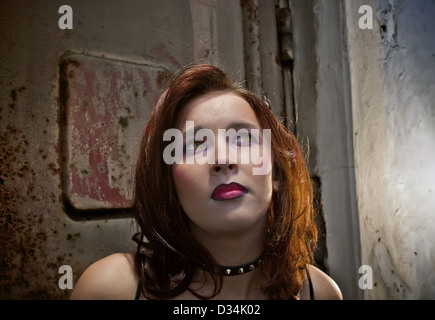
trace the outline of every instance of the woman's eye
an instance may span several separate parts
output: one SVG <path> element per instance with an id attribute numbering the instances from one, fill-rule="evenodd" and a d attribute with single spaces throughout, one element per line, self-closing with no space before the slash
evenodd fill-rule
<path id="1" fill-rule="evenodd" d="M 194 149 L 196 150 L 200 149 L 204 149 L 205 147 L 205 145 L 203 141 L 197 141 L 195 142 L 194 143 Z"/>
<path id="2" fill-rule="evenodd" d="M 240 145 L 249 145 L 251 142 L 251 134 L 249 133 L 244 133 L 237 136 L 237 144 Z"/>
<path id="3" fill-rule="evenodd" d="M 206 149 L 206 146 L 204 141 L 194 141 L 194 142 L 190 144 L 186 147 L 186 151 L 201 151 Z"/>

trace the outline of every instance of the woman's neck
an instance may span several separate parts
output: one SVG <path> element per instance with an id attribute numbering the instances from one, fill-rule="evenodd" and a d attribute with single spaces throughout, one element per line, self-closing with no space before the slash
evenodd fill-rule
<path id="1" fill-rule="evenodd" d="M 263 253 L 266 233 L 264 225 L 258 225 L 251 229 L 230 234 L 211 235 L 198 228 L 199 229 L 191 229 L 195 237 L 210 253 L 218 264 L 222 266 L 233 266 L 246 264 L 258 258 Z"/>
<path id="2" fill-rule="evenodd" d="M 211 236 L 199 230 L 195 230 L 194 235 L 211 254 L 220 266 L 228 266 L 233 267 L 249 263 L 260 257 L 264 252 L 265 232 L 264 227 L 258 227 L 257 230 L 253 229 L 233 234 L 226 234 L 219 236 Z M 267 297 L 262 293 L 261 288 L 265 280 L 261 271 L 261 265 L 250 271 L 235 275 L 228 276 L 224 274 L 221 291 L 214 299 L 266 299 Z M 203 295 L 208 296 L 213 293 L 214 287 L 214 282 L 212 276 L 203 270 L 198 269 L 190 287 L 193 290 Z"/>

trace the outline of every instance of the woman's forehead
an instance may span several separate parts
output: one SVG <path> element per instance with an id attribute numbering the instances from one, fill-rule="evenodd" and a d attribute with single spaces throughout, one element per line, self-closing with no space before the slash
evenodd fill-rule
<path id="1" fill-rule="evenodd" d="M 182 130 L 185 128 L 186 121 L 194 121 L 196 125 L 206 128 L 215 129 L 226 129 L 230 123 L 241 122 L 249 123 L 259 128 L 260 126 L 255 113 L 250 104 L 243 98 L 235 93 L 227 92 L 212 92 L 200 96 L 188 102 L 182 109 L 177 123 L 177 127 Z"/>

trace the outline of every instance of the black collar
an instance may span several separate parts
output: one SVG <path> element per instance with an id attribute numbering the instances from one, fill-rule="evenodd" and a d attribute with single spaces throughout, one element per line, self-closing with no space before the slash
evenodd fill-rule
<path id="1" fill-rule="evenodd" d="M 255 269 L 261 264 L 262 260 L 261 261 L 262 257 L 261 255 L 260 257 L 251 262 L 250 262 L 246 264 L 235 266 L 220 266 L 220 268 L 222 275 L 227 276 L 231 276 L 235 275 L 244 274 L 251 271 Z"/>

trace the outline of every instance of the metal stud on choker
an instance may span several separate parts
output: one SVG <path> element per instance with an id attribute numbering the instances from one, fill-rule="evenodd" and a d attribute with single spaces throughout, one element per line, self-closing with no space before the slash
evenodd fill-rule
<path id="1" fill-rule="evenodd" d="M 257 268 L 261 263 L 261 257 L 262 259 L 261 255 L 260 257 L 253 261 L 249 263 L 243 265 L 235 266 L 222 266 L 220 267 L 221 271 L 224 276 L 230 276 L 242 274 L 249 272 Z"/>

